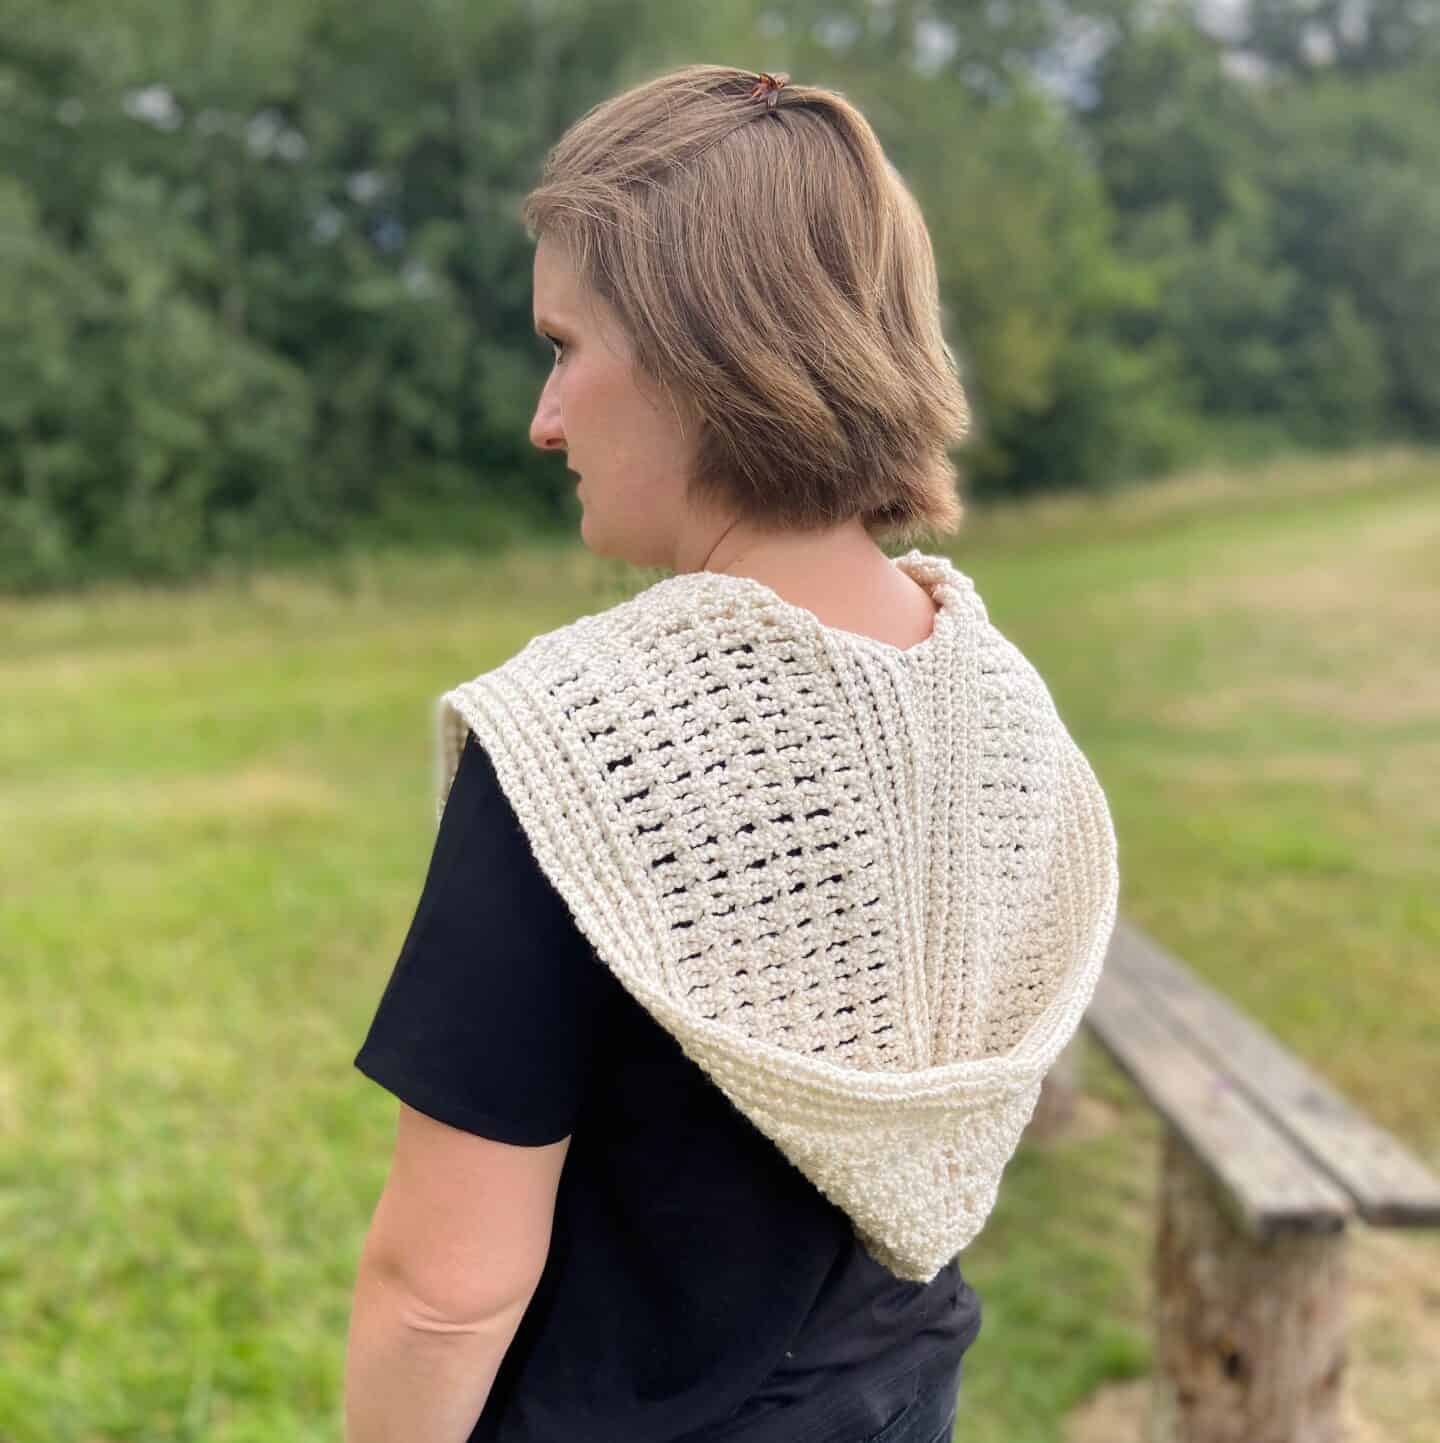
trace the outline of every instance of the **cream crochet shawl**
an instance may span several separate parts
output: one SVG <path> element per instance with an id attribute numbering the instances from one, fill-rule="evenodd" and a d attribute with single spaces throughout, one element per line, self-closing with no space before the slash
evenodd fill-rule
<path id="1" fill-rule="evenodd" d="M 484 746 L 537 859 L 600 959 L 736 1105 L 848 1217 L 866 1250 L 899 1277 L 928 1281 L 982 1229 L 1050 1066 L 1074 1032 L 1095 989 L 1116 916 L 1117 846 L 1104 794 L 1033 666 L 993 626 L 971 580 L 944 557 L 912 550 L 892 563 L 922 584 L 939 606 L 932 636 L 906 650 L 823 623 L 752 578 L 706 571 L 675 574 L 617 605 L 536 637 L 508 661 L 440 697 L 437 782 L 442 809 L 469 728 Z"/>

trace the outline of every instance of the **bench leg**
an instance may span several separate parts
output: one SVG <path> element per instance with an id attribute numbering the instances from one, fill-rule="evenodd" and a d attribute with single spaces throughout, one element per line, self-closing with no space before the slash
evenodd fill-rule
<path id="1" fill-rule="evenodd" d="M 1167 1127 L 1161 1168 L 1158 1235 L 1155 1255 L 1156 1365 L 1148 1443 L 1339 1443 L 1342 1383 L 1347 1359 L 1347 1233 L 1289 1234 L 1261 1243 L 1246 1233 L 1226 1210 L 1219 1189 L 1182 1139 Z"/>

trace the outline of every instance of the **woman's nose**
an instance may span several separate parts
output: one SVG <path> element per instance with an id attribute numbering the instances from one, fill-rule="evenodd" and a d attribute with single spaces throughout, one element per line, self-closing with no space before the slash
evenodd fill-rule
<path id="1" fill-rule="evenodd" d="M 530 428 L 530 439 L 533 445 L 542 450 L 559 449 L 565 446 L 564 434 L 558 401 L 552 382 L 553 374 L 542 390 Z"/>

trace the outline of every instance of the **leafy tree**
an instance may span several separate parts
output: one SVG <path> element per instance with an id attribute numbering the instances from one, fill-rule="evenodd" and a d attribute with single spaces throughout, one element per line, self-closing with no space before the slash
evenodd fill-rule
<path id="1" fill-rule="evenodd" d="M 1435 0 L 1249 0 L 1234 46 L 1260 59 L 1267 66 L 1284 74 L 1304 78 L 1332 72 L 1359 78 L 1408 69 L 1440 53 L 1440 4 Z"/>
<path id="2" fill-rule="evenodd" d="M 1394 424 L 1416 437 L 1440 435 L 1440 150 L 1433 141 L 1440 132 L 1440 90 L 1421 101 L 1408 76 L 1383 76 L 1355 83 L 1334 79 L 1280 95 L 1269 114 L 1266 180 L 1273 195 L 1277 249 L 1302 276 L 1335 333 L 1370 338 L 1350 343 L 1383 357 L 1389 414 Z M 1346 296 L 1345 310 L 1334 314 L 1332 296 Z"/>
<path id="3" fill-rule="evenodd" d="M 715 0 L 698 10 L 652 0 L 344 0 L 0 0 L 0 387 L 0 585 L 51 585 L 109 569 L 178 576 L 220 554 L 248 554 L 289 541 L 324 545 L 361 523 L 381 534 L 467 526 L 474 537 L 572 514 L 564 479 L 528 447 L 526 422 L 547 361 L 530 333 L 530 247 L 517 215 L 549 143 L 590 104 L 666 66 L 701 57 L 782 70 L 845 90 L 865 109 L 931 220 L 949 324 L 977 417 L 963 461 L 976 492 L 1111 483 L 1170 465 L 1238 426 L 1325 445 L 1401 430 L 1423 438 L 1440 433 L 1440 65 L 1434 0 L 1252 0 L 1235 35 L 1211 34 L 1192 0 L 792 0 Z"/>

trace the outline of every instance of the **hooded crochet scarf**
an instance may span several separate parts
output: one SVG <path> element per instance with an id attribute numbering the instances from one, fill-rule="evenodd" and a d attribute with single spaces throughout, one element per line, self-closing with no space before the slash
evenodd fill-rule
<path id="1" fill-rule="evenodd" d="M 706 571 L 675 574 L 617 605 L 536 637 L 509 660 L 438 698 L 437 786 L 442 811 L 469 728 L 487 751 L 537 860 L 600 959 L 726 1095 L 848 1217 L 866 1250 L 898 1277 L 927 1282 L 981 1230 L 1051 1065 L 1077 1028 L 1098 981 L 1118 907 L 1117 845 L 1104 794 L 1032 664 L 993 626 L 971 580 L 946 558 L 913 550 L 891 562 L 927 589 L 938 608 L 932 636 L 907 650 L 827 625 L 753 578 Z"/>

